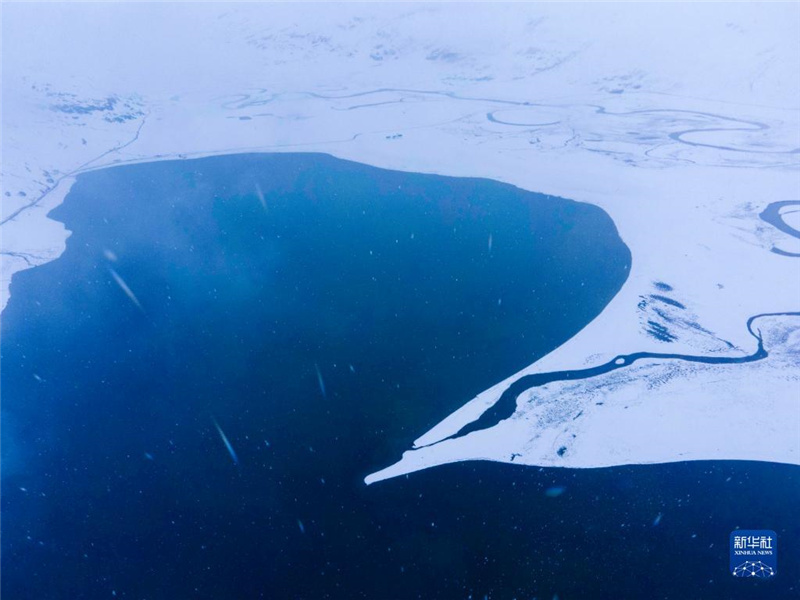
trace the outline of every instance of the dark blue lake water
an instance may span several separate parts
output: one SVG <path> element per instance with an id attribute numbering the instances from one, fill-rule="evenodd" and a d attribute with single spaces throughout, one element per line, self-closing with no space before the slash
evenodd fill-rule
<path id="1" fill-rule="evenodd" d="M 771 582 L 735 581 L 728 573 L 728 535 L 735 526 L 774 529 L 781 540 L 798 539 L 798 469 L 785 466 L 743 463 L 703 463 L 577 471 L 472 463 L 447 466 L 366 487 L 362 477 L 397 460 L 414 439 L 476 394 L 539 358 L 575 334 L 602 310 L 627 277 L 631 257 L 608 216 L 596 207 L 523 191 L 497 182 L 392 172 L 312 154 L 304 155 L 244 155 L 119 167 L 81 175 L 63 204 L 50 214 L 74 232 L 60 259 L 14 276 L 11 301 L 2 317 L 2 591 L 4 599 L 349 598 L 673 598 L 790 598 L 798 590 L 798 544 L 782 543 L 778 577 Z M 544 492 L 555 485 L 566 488 L 557 498 Z"/>

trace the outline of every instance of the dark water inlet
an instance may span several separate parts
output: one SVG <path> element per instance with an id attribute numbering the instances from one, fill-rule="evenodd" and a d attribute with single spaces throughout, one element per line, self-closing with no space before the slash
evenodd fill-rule
<path id="1" fill-rule="evenodd" d="M 747 322 L 747 329 L 758 342 L 756 351 L 749 355 L 729 357 L 688 355 L 668 353 L 639 352 L 626 355 L 620 355 L 601 365 L 591 368 L 532 374 L 521 377 L 512 383 L 501 395 L 499 399 L 476 420 L 466 425 L 455 434 L 444 439 L 454 439 L 466 436 L 472 432 L 490 428 L 513 415 L 516 411 L 518 398 L 520 394 L 533 388 L 557 381 L 580 380 L 600 376 L 619 369 L 626 368 L 643 359 L 676 360 L 707 364 L 743 364 L 764 359 L 769 355 L 764 347 L 761 334 L 753 330 L 753 323 L 759 318 L 771 316 L 800 316 L 800 312 L 786 312 L 784 313 L 765 313 L 753 316 Z"/>

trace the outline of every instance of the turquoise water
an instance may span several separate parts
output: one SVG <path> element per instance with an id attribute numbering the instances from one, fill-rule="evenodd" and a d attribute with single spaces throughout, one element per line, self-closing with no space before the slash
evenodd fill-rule
<path id="1" fill-rule="evenodd" d="M 362 477 L 395 461 L 416 437 L 482 390 L 519 370 L 567 340 L 599 313 L 626 279 L 631 257 L 608 216 L 596 207 L 532 193 L 492 181 L 391 172 L 315 154 L 231 156 L 120 167 L 83 174 L 53 216 L 74 233 L 57 261 L 17 274 L 2 322 L 3 456 L 3 592 L 10 598 L 451 598 L 571 597 L 590 586 L 603 599 L 620 585 L 621 569 L 642 568 L 643 557 L 633 550 L 644 541 L 663 565 L 676 558 L 658 550 L 686 527 L 703 533 L 702 553 L 717 532 L 707 520 L 708 499 L 682 500 L 701 478 L 717 493 L 733 479 L 743 490 L 775 480 L 797 486 L 795 471 L 775 466 L 703 465 L 574 472 L 464 463 L 366 487 Z M 687 581 L 654 577 L 652 586 L 666 598 L 684 598 Z M 600 552 L 626 557 L 627 564 L 602 573 L 586 565 Z M 712 576 L 700 567 L 690 589 L 701 589 Z M 666 515 L 654 538 L 650 523 L 660 511 Z M 721 546 L 720 579 L 726 574 L 727 549 Z M 764 502 L 779 517 L 789 508 Z M 565 487 L 556 498 L 545 492 L 553 486 Z M 675 477 L 673 490 L 658 487 Z M 736 513 L 734 504 L 717 510 Z"/>

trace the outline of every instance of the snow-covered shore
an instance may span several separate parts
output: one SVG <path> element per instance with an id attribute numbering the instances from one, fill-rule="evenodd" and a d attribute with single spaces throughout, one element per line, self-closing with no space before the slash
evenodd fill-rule
<path id="1" fill-rule="evenodd" d="M 58 257 L 69 232 L 45 215 L 64 198 L 78 173 L 119 163 L 195 157 L 240 152 L 321 152 L 386 168 L 460 176 L 489 177 L 535 191 L 597 204 L 610 214 L 634 258 L 629 280 L 603 313 L 575 337 L 522 373 L 534 373 L 599 365 L 618 355 L 643 351 L 742 356 L 753 352 L 755 343 L 744 324 L 753 314 L 800 310 L 800 260 L 771 251 L 800 252 L 800 242 L 760 220 L 759 213 L 771 202 L 800 199 L 800 49 L 797 44 L 800 7 L 792 4 L 402 5 L 180 5 L 138 4 L 4 5 L 2 275 L 2 305 L 7 301 L 12 274 Z M 783 363 L 772 357 L 758 365 L 693 369 L 668 389 L 683 402 L 643 403 L 625 415 L 633 426 L 618 429 L 619 446 L 608 445 L 606 416 L 590 411 L 580 421 L 583 449 L 559 464 L 573 467 L 704 458 L 743 458 L 799 463 L 800 425 L 797 348 L 787 342 Z M 455 460 L 483 458 L 552 465 L 541 444 L 551 447 L 534 404 L 521 397 L 516 417 L 472 436 L 406 453 L 402 464 L 379 478 Z M 481 394 L 417 440 L 417 447 L 441 440 L 481 414 L 520 373 Z M 640 379 L 613 388 L 613 403 L 655 394 L 644 379 L 661 376 L 671 365 L 646 365 L 636 371 Z M 780 418 L 754 424 L 724 405 L 760 405 Z M 670 288 L 669 299 L 683 307 L 679 316 L 657 311 L 658 283 Z M 593 381 L 553 387 L 548 394 L 588 397 Z M 712 415 L 701 436 L 690 406 L 704 406 Z M 546 419 L 548 435 L 569 430 L 566 414 Z M 798 319 L 773 319 L 772 328 L 791 338 Z M 772 445 L 767 453 L 739 442 L 745 435 Z M 666 421 L 672 433 L 665 440 L 653 435 Z M 667 329 L 669 343 L 652 334 L 655 326 Z"/>

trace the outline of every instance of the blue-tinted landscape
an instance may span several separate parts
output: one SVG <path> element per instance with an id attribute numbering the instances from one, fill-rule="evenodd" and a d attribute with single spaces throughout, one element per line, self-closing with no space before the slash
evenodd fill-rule
<path id="1" fill-rule="evenodd" d="M 0 569 L 0 597 L 37 600 L 799 600 L 800 596 L 800 162 L 800 3 L 215 2 L 0 2 Z"/>

